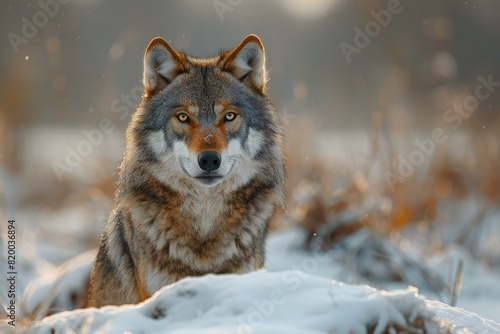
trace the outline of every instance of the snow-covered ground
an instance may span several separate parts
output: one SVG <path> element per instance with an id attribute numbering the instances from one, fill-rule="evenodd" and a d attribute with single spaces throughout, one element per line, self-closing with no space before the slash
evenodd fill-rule
<path id="1" fill-rule="evenodd" d="M 435 302 L 427 302 L 413 289 L 390 291 L 379 291 L 367 286 L 353 286 L 297 271 L 273 272 L 262 270 L 244 275 L 209 275 L 199 278 L 188 278 L 164 288 L 143 304 L 66 312 L 47 318 L 30 329 L 28 333 L 195 333 L 381 333 L 387 331 L 396 333 L 396 329 L 413 328 L 416 332 L 437 333 L 449 331 L 455 333 L 500 333 L 500 324 L 483 319 L 476 315 Z"/>
<path id="2" fill-rule="evenodd" d="M 319 333 L 325 332 L 344 333 L 363 333 L 368 328 L 375 328 L 374 333 L 382 333 L 391 323 L 406 327 L 407 321 L 415 321 L 418 317 L 427 316 L 424 305 L 424 300 L 416 296 L 416 292 L 411 290 L 390 292 L 382 294 L 371 288 L 349 286 L 326 279 L 296 271 L 280 272 L 268 272 L 262 270 L 245 275 L 210 275 L 200 278 L 189 278 L 161 290 L 149 300 L 138 306 L 116 307 L 106 307 L 99 311 L 93 309 L 71 313 L 64 313 L 48 318 L 30 332 L 35 333 L 51 333 L 51 329 L 55 328 L 56 332 L 65 333 L 78 329 L 87 332 L 119 333 L 128 332 L 134 333 L 145 331 L 152 333 Z"/>
<path id="3" fill-rule="evenodd" d="M 22 197 L 31 192 L 30 186 L 37 178 L 37 164 L 28 169 L 29 173 L 15 177 L 0 170 L 0 180 L 3 186 L 3 195 L 14 210 L 18 224 L 18 264 L 21 274 L 17 283 L 19 312 L 18 321 L 29 315 L 30 333 L 51 333 L 54 327 L 57 333 L 142 333 L 168 332 L 189 333 L 290 333 L 349 333 L 382 332 L 391 326 L 412 324 L 420 328 L 427 326 L 427 331 L 439 330 L 454 333 L 500 333 L 500 271 L 494 265 L 482 264 L 466 249 L 459 246 L 449 246 L 439 253 L 431 253 L 412 238 L 412 230 L 398 240 L 408 240 L 401 249 L 452 286 L 458 262 L 463 261 L 460 292 L 456 308 L 448 306 L 450 296 L 419 286 L 419 291 L 402 282 L 386 281 L 374 282 L 358 277 L 346 260 L 346 251 L 339 257 L 337 248 L 324 252 L 314 252 L 304 247 L 305 232 L 299 228 L 289 227 L 272 233 L 269 240 L 265 270 L 241 276 L 233 275 L 190 278 L 165 288 L 143 304 L 135 306 L 107 307 L 101 310 L 92 309 L 58 313 L 82 303 L 86 293 L 86 287 L 95 251 L 85 252 L 96 246 L 111 206 L 111 197 L 98 191 L 98 187 L 90 187 L 91 196 L 78 198 L 63 197 L 58 208 L 30 204 L 17 210 Z M 344 161 L 358 157 L 368 148 L 359 144 L 360 133 L 355 133 L 351 142 L 342 136 L 337 142 L 350 142 L 353 148 L 337 147 L 334 155 Z M 86 165 L 87 160 L 68 177 L 86 176 L 94 182 L 94 166 Z M 43 166 L 50 166 L 50 162 L 60 158 L 45 152 Z M 0 284 L 0 302 L 6 301 L 4 286 Z M 488 242 L 484 249 L 498 250 L 497 244 Z M 492 218 L 491 226 L 498 226 L 498 211 Z M 70 196 L 76 196 L 83 191 L 69 188 Z M 376 270 L 385 270 L 376 264 L 364 263 Z M 11 328 L 0 321 L 0 332 Z M 120 140 L 111 143 L 108 151 L 122 151 L 112 147 Z M 110 178 L 110 172 L 106 169 L 99 173 Z M 0 234 L 0 249 L 6 243 Z M 486 233 L 498 233 L 495 229 L 485 229 Z M 42 320 L 44 313 L 55 314 Z M 0 252 L 0 263 L 6 260 Z M 54 194 L 42 192 L 42 197 Z M 462 217 L 465 222 L 470 221 L 470 217 Z M 383 243 L 392 241 L 381 238 Z M 29 152 L 38 152 L 30 147 Z M 5 314 L 0 309 L 0 318 Z M 478 203 L 470 203 L 475 208 Z"/>
<path id="4" fill-rule="evenodd" d="M 429 266 L 446 277 L 451 269 L 460 259 L 464 261 L 464 267 L 461 290 L 458 298 L 457 307 L 476 313 L 482 317 L 493 320 L 500 323 L 500 274 L 484 268 L 466 252 L 457 247 L 451 249 L 446 253 L 438 254 L 426 260 Z M 271 235 L 268 247 L 268 255 L 266 266 L 268 271 L 300 270 L 309 274 L 351 283 L 358 283 L 357 279 L 350 276 L 348 268 L 336 261 L 333 254 L 308 252 L 299 246 L 303 243 L 304 233 L 299 229 L 289 229 Z M 379 287 L 386 289 L 404 289 L 406 285 L 390 283 Z M 433 291 L 419 291 L 429 299 L 440 299 Z"/>
<path id="5" fill-rule="evenodd" d="M 466 261 L 466 266 L 472 266 L 463 272 L 464 290 L 459 298 L 459 305 L 465 309 L 451 307 L 441 302 L 427 299 L 426 292 L 402 285 L 391 285 L 391 291 L 377 290 L 362 284 L 352 285 L 341 283 L 339 279 L 345 279 L 345 269 L 328 253 L 313 253 L 299 247 L 304 236 L 300 229 L 293 228 L 272 233 L 268 246 L 268 258 L 266 269 L 245 275 L 210 275 L 199 278 L 188 278 L 161 290 L 149 300 L 137 306 L 107 307 L 99 310 L 90 309 L 59 313 L 34 323 L 28 333 L 66 333 L 299 333 L 382 333 L 389 328 L 414 328 L 416 333 L 424 328 L 426 333 L 500 333 L 499 293 L 498 276 L 480 269 L 473 261 Z M 54 270 L 33 281 L 26 291 L 25 310 L 32 313 L 39 304 L 47 308 L 70 309 L 74 299 L 84 299 L 84 287 L 89 275 L 94 252 L 88 252 L 73 260 L 58 270 Z M 451 262 L 458 251 L 453 254 L 430 260 L 431 266 L 446 268 L 444 257 Z M 430 291 L 430 299 L 436 298 Z"/>

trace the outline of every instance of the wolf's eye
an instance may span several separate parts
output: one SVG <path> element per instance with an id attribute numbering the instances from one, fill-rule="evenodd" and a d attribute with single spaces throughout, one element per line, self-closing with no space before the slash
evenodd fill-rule
<path id="1" fill-rule="evenodd" d="M 188 116 L 184 113 L 182 113 L 177 116 L 177 117 L 180 122 L 187 122 L 188 120 Z"/>
<path id="2" fill-rule="evenodd" d="M 236 114 L 232 112 L 229 112 L 225 114 L 225 121 L 232 121 L 236 118 Z"/>

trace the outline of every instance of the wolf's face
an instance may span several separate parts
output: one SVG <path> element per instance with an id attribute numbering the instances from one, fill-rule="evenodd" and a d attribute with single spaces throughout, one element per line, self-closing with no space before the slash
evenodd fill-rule
<path id="1" fill-rule="evenodd" d="M 145 97 L 130 126 L 129 133 L 135 144 L 135 159 L 148 162 L 154 176 L 163 182 L 180 190 L 186 186 L 199 185 L 206 187 L 218 187 L 222 189 L 234 189 L 248 182 L 259 173 L 267 174 L 274 173 L 273 177 L 278 178 L 284 177 L 281 128 L 275 111 L 265 94 L 265 82 L 266 78 L 264 50 L 260 41 L 256 36 L 251 35 L 233 50 L 208 59 L 196 59 L 176 52 L 161 38 L 154 39 L 146 50 L 144 75 Z"/>

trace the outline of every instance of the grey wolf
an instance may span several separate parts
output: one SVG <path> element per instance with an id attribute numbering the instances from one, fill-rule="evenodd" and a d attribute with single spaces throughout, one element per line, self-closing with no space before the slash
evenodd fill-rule
<path id="1" fill-rule="evenodd" d="M 278 114 L 266 94 L 266 73 L 264 48 L 258 36 L 249 35 L 237 47 L 210 58 L 196 58 L 174 50 L 164 39 L 157 37 L 151 41 L 145 52 L 143 82 L 145 96 L 133 116 L 126 133 L 126 148 L 120 170 L 115 197 L 115 205 L 102 236 L 98 253 L 93 267 L 87 304 L 92 307 L 137 303 L 146 299 L 159 289 L 187 276 L 196 276 L 208 274 L 245 273 L 264 267 L 265 243 L 271 218 L 277 209 L 284 206 L 285 163 L 283 153 L 283 133 Z"/>

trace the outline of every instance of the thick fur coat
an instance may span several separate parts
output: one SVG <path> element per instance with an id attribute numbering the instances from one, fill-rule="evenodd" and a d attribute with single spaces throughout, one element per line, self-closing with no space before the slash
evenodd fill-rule
<path id="1" fill-rule="evenodd" d="M 265 93 L 266 75 L 264 48 L 258 36 L 250 35 L 235 48 L 211 58 L 199 59 L 175 51 L 167 42 L 160 38 L 153 39 L 147 48 L 144 59 L 144 98 L 133 117 L 126 134 L 126 149 L 120 170 L 115 199 L 115 205 L 103 234 L 91 278 L 88 306 L 96 307 L 142 302 L 162 287 L 187 276 L 197 276 L 209 273 L 244 273 L 264 267 L 265 243 L 270 221 L 277 208 L 284 205 L 284 191 L 285 169 L 283 153 L 283 135 L 278 115 Z"/>

